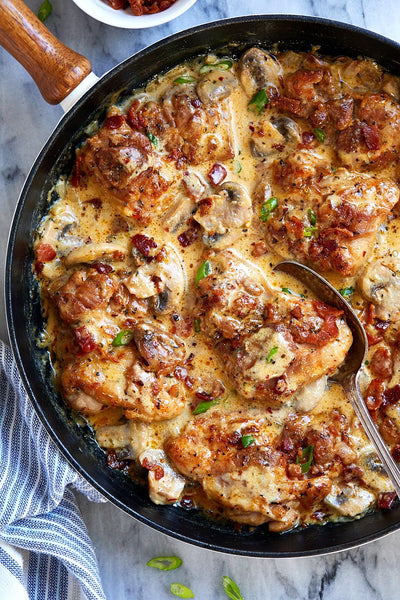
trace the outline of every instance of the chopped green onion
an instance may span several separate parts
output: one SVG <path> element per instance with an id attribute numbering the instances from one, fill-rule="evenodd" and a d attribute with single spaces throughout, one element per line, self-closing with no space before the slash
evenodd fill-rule
<path id="1" fill-rule="evenodd" d="M 228 70 L 232 67 L 233 63 L 231 60 L 223 60 L 218 62 L 210 64 L 204 64 L 199 70 L 200 74 L 204 74 L 214 70 Z"/>
<path id="2" fill-rule="evenodd" d="M 337 168 L 331 165 L 331 170 L 333 174 L 336 172 Z"/>
<path id="3" fill-rule="evenodd" d="M 199 404 L 197 406 L 192 412 L 193 415 L 203 414 L 204 413 L 212 407 L 216 405 L 219 402 L 216 400 L 209 400 L 211 401 L 206 401 L 202 402 Z"/>
<path id="4" fill-rule="evenodd" d="M 183 585 L 178 583 L 172 583 L 170 587 L 170 591 L 176 596 L 182 598 L 194 598 L 194 594 L 191 589 L 186 586 Z"/>
<path id="5" fill-rule="evenodd" d="M 212 273 L 212 268 L 209 260 L 205 260 L 199 268 L 197 272 L 195 280 L 196 286 L 198 286 L 198 282 L 202 279 L 208 276 Z"/>
<path id="6" fill-rule="evenodd" d="M 239 174 L 242 170 L 242 165 L 239 161 L 235 161 L 234 170 L 235 168 L 235 173 Z"/>
<path id="7" fill-rule="evenodd" d="M 176 556 L 162 556 L 160 557 L 156 557 L 152 559 L 147 562 L 147 566 L 155 568 L 164 571 L 174 570 L 182 565 L 182 559 Z"/>
<path id="8" fill-rule="evenodd" d="M 135 333 L 131 330 L 121 330 L 112 341 L 112 346 L 117 347 L 124 346 L 128 345 L 133 338 Z"/>
<path id="9" fill-rule="evenodd" d="M 149 131 L 147 131 L 146 134 L 148 138 L 151 142 L 157 149 L 158 146 L 158 138 L 153 134 Z"/>
<path id="10" fill-rule="evenodd" d="M 314 226 L 316 223 L 317 219 L 316 215 L 312 209 L 308 209 L 308 218 L 311 225 L 312 226 Z"/>
<path id="11" fill-rule="evenodd" d="M 260 209 L 260 218 L 262 222 L 266 222 L 269 217 L 271 212 L 277 208 L 278 204 L 278 199 L 274 196 L 273 196 L 263 203 Z"/>
<path id="12" fill-rule="evenodd" d="M 193 77 L 188 75 L 184 75 L 177 77 L 174 81 L 175 84 L 179 84 L 192 83 L 196 81 L 196 78 Z"/>
<path id="13" fill-rule="evenodd" d="M 301 467 L 302 473 L 308 473 L 309 470 L 313 459 L 314 445 L 313 443 L 302 450 L 301 460 L 307 459 L 305 462 L 301 463 L 300 458 L 298 455 L 296 459 L 296 464 L 301 464 Z"/>
<path id="14" fill-rule="evenodd" d="M 250 108 L 254 107 L 258 113 L 259 114 L 261 113 L 265 106 L 269 103 L 269 99 L 265 88 L 261 88 L 258 92 L 257 91 L 251 99 L 248 104 L 248 108 Z"/>
<path id="15" fill-rule="evenodd" d="M 243 598 L 237 585 L 231 578 L 227 576 L 223 576 L 223 587 L 225 592 L 231 600 L 243 600 Z"/>
<path id="16" fill-rule="evenodd" d="M 267 362 L 268 364 L 272 362 L 272 359 L 274 355 L 278 352 L 279 348 L 277 345 L 270 350 L 268 355 Z"/>
<path id="17" fill-rule="evenodd" d="M 49 0 L 44 0 L 39 9 L 37 15 L 40 21 L 43 22 L 49 17 L 52 12 L 52 5 Z"/>
<path id="18" fill-rule="evenodd" d="M 305 227 L 303 231 L 303 236 L 306 237 L 312 237 L 312 236 L 317 229 L 317 227 Z"/>
<path id="19" fill-rule="evenodd" d="M 320 143 L 323 143 L 325 139 L 325 134 L 323 130 L 319 128 L 315 128 L 314 131 L 315 135 L 317 139 Z"/>
<path id="20" fill-rule="evenodd" d="M 198 333 L 201 331 L 200 323 L 200 319 L 199 318 L 195 318 L 194 321 L 194 330 L 197 334 Z"/>
<path id="21" fill-rule="evenodd" d="M 288 288 L 281 288 L 281 291 L 289 294 L 303 298 L 305 298 L 305 295 L 303 294 L 297 294 L 293 292 L 293 291 Z"/>
<path id="22" fill-rule="evenodd" d="M 366 360 L 364 364 L 366 365 L 364 366 L 369 366 L 370 362 L 369 360 Z"/>
<path id="23" fill-rule="evenodd" d="M 251 445 L 255 442 L 255 439 L 253 435 L 249 434 L 246 434 L 241 437 L 241 440 L 243 448 L 246 448 Z"/>
<path id="24" fill-rule="evenodd" d="M 355 289 L 354 287 L 346 287 L 338 290 L 341 295 L 345 298 L 347 298 L 354 293 Z"/>

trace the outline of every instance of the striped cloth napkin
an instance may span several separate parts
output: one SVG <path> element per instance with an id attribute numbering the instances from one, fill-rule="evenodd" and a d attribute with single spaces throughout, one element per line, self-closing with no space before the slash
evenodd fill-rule
<path id="1" fill-rule="evenodd" d="M 75 488 L 92 500 L 98 502 L 104 501 L 103 497 L 81 478 L 63 457 L 39 420 L 24 389 L 11 350 L 0 341 L 0 538 L 0 598 L 18 600 L 105 600 L 93 547 L 82 519 L 71 488 Z"/>

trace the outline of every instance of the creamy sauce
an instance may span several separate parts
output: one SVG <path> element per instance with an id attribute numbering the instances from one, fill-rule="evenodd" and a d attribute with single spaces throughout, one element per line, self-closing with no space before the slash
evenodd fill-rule
<path id="1" fill-rule="evenodd" d="M 398 176 L 397 149 L 382 167 L 349 167 L 354 155 L 339 148 L 336 139 L 351 126 L 335 128 L 335 101 L 347 94 L 358 106 L 367 94 L 386 92 L 391 103 L 398 105 L 398 84 L 371 61 L 329 61 L 288 53 L 278 56 L 280 73 L 272 63 L 269 85 L 255 85 L 270 98 L 258 111 L 246 89 L 245 63 L 209 56 L 181 66 L 156 79 L 109 113 L 107 135 L 115 135 L 121 126 L 119 115 L 128 115 L 135 100 L 134 123 L 146 133 L 151 146 L 143 151 L 143 141 L 113 143 L 112 149 L 129 146 L 116 168 L 108 145 L 103 157 L 104 139 L 92 138 L 93 147 L 78 149 L 78 173 L 55 186 L 59 197 L 41 223 L 36 236 L 36 271 L 41 284 L 43 308 L 47 320 L 46 339 L 51 351 L 57 385 L 67 402 L 90 422 L 101 446 L 108 451 L 110 466 L 136 464 L 149 478 L 150 497 L 156 502 L 195 506 L 250 526 L 268 522 L 272 531 L 286 530 L 297 524 L 358 517 L 376 506 L 377 499 L 392 491 L 390 483 L 372 460 L 373 452 L 341 387 L 324 382 L 302 399 L 297 396 L 307 383 L 336 369 L 335 355 L 347 349 L 344 323 L 335 334 L 343 347 L 322 355 L 323 369 L 307 373 L 314 350 L 293 375 L 293 389 L 259 393 L 256 381 L 285 378 L 298 357 L 299 343 L 273 325 L 271 335 L 262 322 L 234 335 L 217 325 L 212 302 L 207 305 L 199 270 L 206 260 L 225 286 L 217 264 L 226 251 L 241 264 L 250 281 L 242 283 L 252 299 L 261 297 L 263 306 L 298 302 L 302 310 L 313 310 L 313 296 L 301 283 L 272 269 L 284 256 L 302 260 L 300 245 L 316 239 L 323 221 L 321 205 L 309 213 L 321 186 L 328 185 L 333 211 L 343 202 L 340 178 L 354 172 L 388 182 L 388 205 Z M 352 303 L 371 331 L 384 336 L 371 349 L 363 386 L 366 391 L 374 379 L 386 380 L 388 389 L 393 372 L 382 378 L 372 369 L 376 347 L 385 346 L 393 364 L 396 358 L 397 325 L 393 319 L 381 324 L 364 316 L 370 305 L 358 286 L 365 262 L 396 256 L 400 249 L 397 214 L 389 207 L 379 223 L 368 223 L 373 233 L 366 258 L 343 273 L 310 263 L 327 276 L 336 289 L 347 289 Z M 250 455 L 251 469 L 229 465 L 225 474 L 211 472 L 207 482 L 196 466 L 181 463 L 173 441 L 183 439 L 203 419 L 223 423 L 229 431 L 231 415 L 242 415 L 234 426 L 236 448 L 272 447 L 281 456 L 275 468 Z M 160 136 L 144 126 L 142 108 L 152 102 L 167 111 L 162 124 L 179 120 L 179 113 L 167 114 L 181 89 L 190 96 L 190 109 L 208 110 L 199 141 L 178 127 L 183 160 L 171 157 L 172 139 L 160 129 Z M 309 105 L 309 83 L 288 84 L 291 73 L 318 72 L 318 68 L 338 83 L 340 92 L 327 92 L 313 112 L 328 106 L 331 115 L 318 127 L 309 124 L 319 115 L 296 114 L 276 99 L 285 96 Z M 186 379 L 156 357 L 158 367 L 151 367 L 151 351 L 135 337 L 119 348 L 115 342 L 119 333 L 136 327 L 138 321 L 174 337 L 172 353 L 184 352 L 177 365 L 185 369 Z M 116 178 L 128 176 L 128 185 L 135 186 L 134 170 L 153 169 L 170 185 L 151 201 L 149 220 L 134 217 L 129 195 L 120 194 L 126 183 L 116 184 Z M 204 107 L 196 94 L 196 83 L 206 76 L 200 70 L 223 60 L 216 77 L 232 76 L 230 93 Z M 233 225 L 223 225 L 232 219 L 232 204 L 226 217 L 222 186 L 227 182 L 242 185 L 248 196 Z M 154 381 L 169 392 L 163 419 L 153 407 L 131 404 L 148 385 L 154 397 Z M 292 232 L 274 246 L 272 227 L 290 226 L 287 215 L 301 223 L 301 238 L 286 246 Z M 379 123 L 353 136 L 371 154 L 383 147 L 386 139 L 374 140 Z M 269 500 L 262 504 L 256 499 L 260 473 L 271 478 Z M 236 348 L 245 348 L 250 356 L 258 342 L 263 348 L 249 367 L 239 361 Z M 313 498 L 304 503 L 301 484 L 318 478 Z M 299 177 L 300 203 L 285 183 L 286 177 Z M 285 137 L 277 125 L 283 115 L 296 135 Z M 118 281 L 130 303 L 115 300 L 115 291 L 107 292 Z M 133 239 L 139 234 L 153 241 L 144 254 Z M 262 219 L 263 204 L 276 197 L 279 206 Z M 214 185 L 210 175 L 215 163 L 226 172 Z M 328 431 L 333 440 L 325 455 L 318 444 Z M 313 169 L 325 169 L 306 178 L 304 155 Z M 168 308 L 154 310 L 154 301 L 161 302 L 166 289 Z M 200 437 L 198 444 L 213 453 L 209 436 Z M 397 421 L 386 441 L 397 446 Z M 212 403 L 200 418 L 194 410 L 202 402 Z M 290 449 L 282 440 L 294 422 Z M 211 231 L 209 207 L 219 207 Z M 285 163 L 283 181 L 279 177 L 279 159 Z M 319 356 L 323 343 L 317 339 L 314 356 Z M 73 274 L 82 278 L 71 288 L 70 279 Z M 319 333 L 322 318 L 312 313 Z M 289 498 L 277 487 L 281 477 Z M 179 405 L 169 409 L 175 393 Z M 299 156 L 298 169 L 289 162 Z M 256 283 L 262 291 L 248 291 Z M 232 150 L 222 159 L 228 143 Z M 199 193 L 191 188 L 193 176 Z M 289 210 L 276 217 L 285 204 Z M 95 288 L 86 289 L 90 277 Z M 247 485 L 249 498 L 241 497 Z M 272 507 L 282 503 L 281 513 Z M 138 307 L 132 310 L 132 295 Z"/>

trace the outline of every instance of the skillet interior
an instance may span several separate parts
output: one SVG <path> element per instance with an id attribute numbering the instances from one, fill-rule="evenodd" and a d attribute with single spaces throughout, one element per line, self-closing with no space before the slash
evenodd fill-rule
<path id="1" fill-rule="evenodd" d="M 373 513 L 358 521 L 314 527 L 282 535 L 270 534 L 263 526 L 251 533 L 238 533 L 232 528 L 211 522 L 195 511 L 187 511 L 166 506 L 156 506 L 148 499 L 147 492 L 120 473 L 106 468 L 104 454 L 93 440 L 88 429 L 76 424 L 62 400 L 53 390 L 47 352 L 38 348 L 36 341 L 43 324 L 37 285 L 31 273 L 33 231 L 48 208 L 47 194 L 61 173 L 70 173 L 74 158 L 73 148 L 86 137 L 83 130 L 96 116 L 100 118 L 116 91 L 127 92 L 180 62 L 210 50 L 224 49 L 239 54 L 247 47 L 259 44 L 266 48 L 279 41 L 279 49 L 308 50 L 314 45 L 320 46 L 322 54 L 372 57 L 394 74 L 400 75 L 400 45 L 382 37 L 351 26 L 314 18 L 289 16 L 263 16 L 238 18 L 201 26 L 173 36 L 150 47 L 120 64 L 101 79 L 62 120 L 39 155 L 26 181 L 15 214 L 8 246 L 6 270 L 6 309 L 11 342 L 23 381 L 38 414 L 54 440 L 71 463 L 88 481 L 118 507 L 152 527 L 177 538 L 204 547 L 236 554 L 264 557 L 291 557 L 312 555 L 346 549 L 382 536 L 400 527 L 400 506 L 390 511 Z"/>

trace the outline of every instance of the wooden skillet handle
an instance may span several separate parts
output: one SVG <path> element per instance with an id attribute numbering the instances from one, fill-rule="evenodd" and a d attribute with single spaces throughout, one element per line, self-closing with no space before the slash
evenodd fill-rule
<path id="1" fill-rule="evenodd" d="M 44 99 L 51 104 L 59 104 L 91 71 L 91 64 L 85 57 L 68 48 L 53 36 L 22 0 L 0 0 L 0 43 L 28 72 L 36 83 Z"/>

